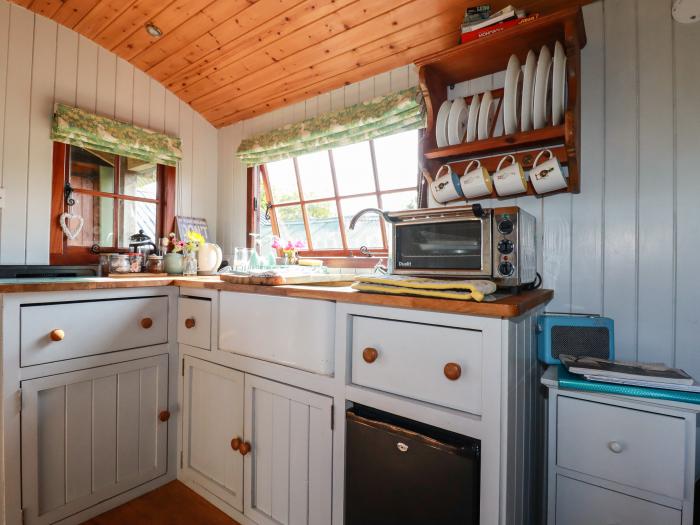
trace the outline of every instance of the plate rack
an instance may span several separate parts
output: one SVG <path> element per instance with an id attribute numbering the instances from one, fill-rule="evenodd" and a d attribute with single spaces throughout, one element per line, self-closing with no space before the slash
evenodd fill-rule
<path id="1" fill-rule="evenodd" d="M 470 160 L 478 159 L 490 173 L 494 172 L 499 161 L 504 155 L 513 154 L 525 170 L 531 169 L 535 156 L 544 149 L 550 149 L 564 167 L 568 167 L 568 187 L 558 192 L 539 195 L 543 196 L 562 192 L 578 193 L 580 189 L 580 51 L 587 44 L 581 7 L 572 7 L 539 17 L 534 21 L 424 57 L 416 61 L 420 86 L 425 99 L 427 114 L 427 131 L 422 143 L 424 167 L 434 178 L 441 165 L 448 162 L 460 175 Z M 556 40 L 562 43 L 567 57 L 566 68 L 568 88 L 568 96 L 563 124 L 507 135 L 493 136 L 493 125 L 487 139 L 437 148 L 435 131 L 437 111 L 447 98 L 448 88 L 458 83 L 506 70 L 510 55 L 515 54 L 523 64 L 530 49 L 537 53 L 544 44 L 553 50 Z M 494 190 L 492 194 L 473 200 L 513 198 L 518 196 L 499 197 Z M 494 98 L 502 99 L 503 89 L 493 89 Z M 529 180 L 527 194 L 537 195 Z M 496 117 L 502 118 L 500 107 Z"/>

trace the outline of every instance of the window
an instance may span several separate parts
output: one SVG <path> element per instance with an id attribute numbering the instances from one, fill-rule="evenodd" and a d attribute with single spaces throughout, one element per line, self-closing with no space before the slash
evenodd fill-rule
<path id="1" fill-rule="evenodd" d="M 257 200 L 259 204 L 255 218 L 251 223 L 260 236 L 263 249 L 269 248 L 273 236 L 292 241 L 302 240 L 307 248 L 300 253 L 309 256 L 349 256 L 370 253 L 380 255 L 387 254 L 387 229 L 377 214 L 365 214 L 358 222 L 354 230 L 349 229 L 350 220 L 360 210 L 371 207 L 386 210 L 412 209 L 417 207 L 418 131 L 414 130 L 381 138 L 264 164 L 257 171 Z"/>
<path id="2" fill-rule="evenodd" d="M 51 249 L 51 264 L 91 264 L 97 262 L 98 253 L 124 251 L 128 248 L 130 237 L 141 230 L 157 243 L 157 238 L 165 235 L 172 224 L 174 199 L 174 168 L 91 149 L 54 142 L 54 165 Z M 61 215 L 65 212 L 72 215 L 64 220 L 68 230 L 76 235 L 73 239 L 63 233 L 61 226 Z M 69 205 L 68 198 L 75 199 L 74 205 Z M 72 189 L 72 193 L 68 196 L 67 189 Z"/>

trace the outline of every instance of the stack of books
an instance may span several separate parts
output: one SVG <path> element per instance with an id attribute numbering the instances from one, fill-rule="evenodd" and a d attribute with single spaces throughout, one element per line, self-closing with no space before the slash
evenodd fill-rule
<path id="1" fill-rule="evenodd" d="M 583 376 L 588 380 L 615 384 L 690 392 L 700 392 L 700 384 L 683 370 L 669 367 L 663 364 L 617 361 L 591 357 L 577 357 L 569 355 L 559 355 L 560 360 L 569 373 Z"/>
<path id="2" fill-rule="evenodd" d="M 516 9 L 513 5 L 509 5 L 496 12 L 492 13 L 488 4 L 471 7 L 466 10 L 461 28 L 461 43 L 467 42 L 488 36 L 522 24 L 536 20 L 540 14 L 534 14 L 526 16 L 524 12 Z"/>

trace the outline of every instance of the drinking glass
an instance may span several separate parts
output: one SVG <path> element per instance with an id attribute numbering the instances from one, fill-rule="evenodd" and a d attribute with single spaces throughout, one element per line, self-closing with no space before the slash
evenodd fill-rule
<path id="1" fill-rule="evenodd" d="M 250 248 L 246 248 L 236 247 L 234 251 L 234 256 L 233 267 L 234 271 L 245 272 L 249 270 L 251 258 L 254 250 Z"/>

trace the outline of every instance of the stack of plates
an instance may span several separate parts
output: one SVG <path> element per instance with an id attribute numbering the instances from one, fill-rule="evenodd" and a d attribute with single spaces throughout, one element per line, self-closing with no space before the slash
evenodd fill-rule
<path id="1" fill-rule="evenodd" d="M 469 104 L 465 98 L 460 97 L 453 100 L 446 100 L 439 109 L 436 121 L 436 139 L 438 147 L 442 147 L 489 138 L 489 133 L 492 126 L 496 104 L 491 92 L 473 95 Z"/>

